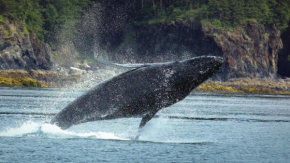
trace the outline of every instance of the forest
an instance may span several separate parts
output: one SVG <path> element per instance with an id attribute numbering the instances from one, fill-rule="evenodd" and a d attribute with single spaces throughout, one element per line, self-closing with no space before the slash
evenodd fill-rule
<path id="1" fill-rule="evenodd" d="M 79 18 L 84 8 L 89 5 L 89 0 L 0 0 L 0 21 L 11 21 L 13 22 L 22 21 L 27 29 L 28 30 L 36 33 L 39 38 L 49 43 L 53 43 L 57 36 L 55 32 L 58 29 L 62 28 L 65 23 Z"/>
<path id="2" fill-rule="evenodd" d="M 146 1 L 142 0 L 140 5 L 142 12 L 138 12 L 141 19 L 163 18 L 168 19 L 181 18 L 193 16 L 202 20 L 206 20 L 221 26 L 232 26 L 232 27 L 244 24 L 245 21 L 252 20 L 260 22 L 264 24 L 275 24 L 279 29 L 283 29 L 287 28 L 290 15 L 290 0 L 238 0 L 240 1 L 232 0 L 172 0 Z"/>
<path id="3" fill-rule="evenodd" d="M 247 21 L 254 21 L 266 24 L 275 24 L 277 28 L 282 30 L 287 28 L 290 17 L 290 0 L 212 0 L 136 0 L 132 1 L 120 0 L 0 0 L 0 21 L 21 21 L 25 24 L 25 28 L 29 31 L 36 33 L 39 38 L 50 44 L 56 44 L 59 37 L 57 31 L 69 25 L 68 36 L 77 32 L 74 27 L 81 21 L 79 19 L 84 12 L 93 6 L 98 5 L 109 6 L 112 4 L 127 6 L 126 14 L 130 16 L 130 21 L 134 21 L 137 25 L 141 23 L 151 23 L 169 21 L 179 18 L 193 17 L 204 21 L 208 21 L 217 26 L 226 27 L 235 27 L 243 24 Z M 113 12 L 114 12 L 114 8 L 107 10 Z"/>

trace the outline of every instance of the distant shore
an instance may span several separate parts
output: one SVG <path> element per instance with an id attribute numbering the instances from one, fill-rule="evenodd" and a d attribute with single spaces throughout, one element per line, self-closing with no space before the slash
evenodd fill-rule
<path id="1" fill-rule="evenodd" d="M 34 70 L 30 71 L 18 70 L 0 70 L 0 87 L 47 87 L 56 88 L 68 87 L 85 88 L 89 88 L 106 79 L 119 74 L 122 72 L 117 72 L 106 70 L 107 71 L 101 70 L 92 72 L 92 71 L 82 74 L 67 74 L 61 73 L 57 71 L 46 71 Z M 231 79 L 227 81 L 212 81 L 210 80 L 200 85 L 195 91 L 200 92 L 230 93 L 243 93 L 266 94 L 271 94 L 290 95 L 290 78 L 286 79 L 279 79 L 275 80 L 271 79 L 260 79 L 240 78 L 235 79 Z"/>
<path id="2" fill-rule="evenodd" d="M 276 80 L 270 79 L 258 79 L 242 78 L 238 78 L 236 79 L 231 79 L 227 81 L 223 82 L 217 81 L 208 81 L 202 84 L 197 88 L 196 87 L 196 91 L 205 92 L 228 93 L 243 93 L 264 94 L 273 94 L 286 95 L 290 95 L 290 79 L 280 79 Z"/>
<path id="3" fill-rule="evenodd" d="M 0 70 L 0 87 L 63 87 L 65 83 L 66 84 L 71 84 L 78 81 L 81 77 L 82 76 L 78 74 L 74 74 L 70 75 L 61 73 L 57 71 L 51 71 L 33 70 L 29 71 L 21 70 Z"/>

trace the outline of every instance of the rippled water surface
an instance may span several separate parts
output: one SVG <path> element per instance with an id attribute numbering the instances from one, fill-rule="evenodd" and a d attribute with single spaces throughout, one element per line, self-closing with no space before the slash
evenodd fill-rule
<path id="1" fill-rule="evenodd" d="M 92 122 L 74 126 L 67 130 L 62 130 L 57 127 L 48 123 L 52 117 L 70 102 L 87 90 L 35 89 L 5 88 L 0 88 L 0 162 L 109 162 L 289 162 L 290 158 L 290 96 L 254 95 L 240 94 L 236 95 L 220 94 L 207 94 L 193 93 L 183 101 L 159 112 L 157 116 L 146 125 L 138 141 L 133 139 L 136 135 L 141 118 L 118 119 L 114 120 Z"/>

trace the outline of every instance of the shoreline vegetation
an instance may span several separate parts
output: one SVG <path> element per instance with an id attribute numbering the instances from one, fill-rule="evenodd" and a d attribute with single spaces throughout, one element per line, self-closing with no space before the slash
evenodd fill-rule
<path id="1" fill-rule="evenodd" d="M 66 74 L 61 74 L 60 72 L 54 71 L 33 70 L 29 71 L 21 70 L 0 70 L 0 87 L 37 87 L 41 88 L 52 87 L 61 87 L 65 86 L 62 84 L 66 84 L 68 85 L 73 83 L 79 80 L 81 76 L 80 74 L 74 74 L 70 75 Z"/>
<path id="2" fill-rule="evenodd" d="M 242 93 L 263 94 L 286 95 L 290 95 L 290 79 L 279 79 L 275 80 L 271 79 L 260 79 L 240 78 L 235 79 L 231 79 L 227 81 L 212 81 L 210 80 L 202 84 L 194 90 L 197 92 L 222 93 Z M 30 71 L 18 70 L 0 70 L 0 87 L 23 87 L 56 88 L 68 87 L 68 86 L 77 84 L 78 82 L 82 82 L 82 75 L 78 74 L 68 74 L 64 75 L 59 72 L 55 71 L 46 71 L 34 70 Z"/>
<path id="3" fill-rule="evenodd" d="M 284 80 L 280 79 L 276 80 L 268 79 L 257 79 L 243 78 L 239 78 L 237 79 L 232 79 L 228 81 L 223 82 L 219 81 L 208 81 L 202 84 L 197 88 L 196 89 L 197 92 L 202 92 L 223 93 L 242 93 L 259 94 L 263 94 L 284 95 L 290 95 L 290 79 L 286 79 Z"/>

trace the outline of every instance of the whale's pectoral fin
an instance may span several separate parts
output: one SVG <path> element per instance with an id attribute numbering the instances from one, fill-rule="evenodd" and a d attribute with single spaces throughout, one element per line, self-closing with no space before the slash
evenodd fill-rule
<path id="1" fill-rule="evenodd" d="M 135 139 L 139 139 L 140 134 L 142 129 L 147 123 L 147 122 L 151 120 L 158 111 L 152 111 L 150 112 L 145 114 L 142 119 L 140 123 L 137 135 Z"/>

